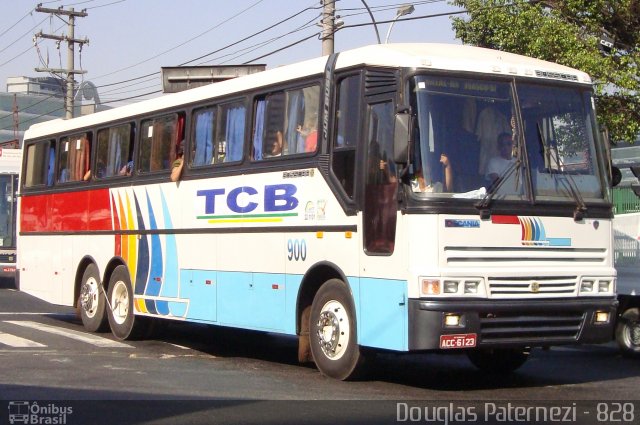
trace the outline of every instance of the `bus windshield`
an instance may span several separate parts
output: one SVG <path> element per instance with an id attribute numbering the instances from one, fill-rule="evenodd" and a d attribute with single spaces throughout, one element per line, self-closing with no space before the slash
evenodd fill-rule
<path id="1" fill-rule="evenodd" d="M 4 174 L 0 174 L 0 248 L 12 248 L 16 246 L 15 235 L 15 222 L 16 218 L 15 213 L 16 209 L 14 188 L 17 188 L 17 175 Z"/>
<path id="2" fill-rule="evenodd" d="M 587 201 L 603 201 L 602 181 L 595 148 L 595 122 L 590 93 L 585 89 L 527 83 L 514 85 L 510 82 L 478 79 L 418 75 L 412 81 L 412 106 L 417 115 L 412 153 L 411 188 L 417 198 L 441 197 L 482 199 L 489 191 L 494 199 L 523 200 L 565 200 L 575 203 L 576 197 Z M 529 180 L 534 193 L 529 193 Z M 515 104 L 516 97 L 520 101 L 517 109 Z M 529 164 L 530 172 L 526 171 L 525 164 Z"/>

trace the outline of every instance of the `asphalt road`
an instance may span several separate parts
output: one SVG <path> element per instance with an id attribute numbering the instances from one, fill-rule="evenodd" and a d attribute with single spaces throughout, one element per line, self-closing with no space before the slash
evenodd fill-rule
<path id="1" fill-rule="evenodd" d="M 619 423 L 640 423 L 640 360 L 622 357 L 614 344 L 534 350 L 526 364 L 511 376 L 493 376 L 475 369 L 464 355 L 414 354 L 409 355 L 381 354 L 371 363 L 369 376 L 358 382 L 341 382 L 323 377 L 312 365 L 298 365 L 296 339 L 276 335 L 180 323 L 170 323 L 158 330 L 151 340 L 118 342 L 109 333 L 87 334 L 72 309 L 50 305 L 4 286 L 0 291 L 0 400 L 6 402 L 9 414 L 21 411 L 17 402 L 28 402 L 31 409 L 39 415 L 57 415 L 65 407 L 76 408 L 64 417 L 65 423 L 206 423 L 390 423 L 397 422 L 447 423 L 522 423 L 511 417 L 484 416 L 485 410 L 509 406 L 550 406 L 556 404 L 574 411 L 575 423 L 607 423 L 595 419 L 616 419 L 603 415 L 617 409 L 630 420 Z M 0 424 L 6 423 L 4 413 L 0 409 Z M 449 416 L 438 422 L 436 414 Z M 614 404 L 629 400 L 632 404 Z"/>

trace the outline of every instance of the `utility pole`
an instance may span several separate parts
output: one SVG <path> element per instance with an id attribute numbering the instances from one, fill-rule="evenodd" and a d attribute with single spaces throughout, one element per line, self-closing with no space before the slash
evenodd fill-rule
<path id="1" fill-rule="evenodd" d="M 88 44 L 89 40 L 85 37 L 85 39 L 74 39 L 75 17 L 87 17 L 86 9 L 77 12 L 72 8 L 65 10 L 61 7 L 57 9 L 43 8 L 40 3 L 35 9 L 37 12 L 48 13 L 58 16 L 68 16 L 68 36 L 61 36 L 49 34 L 43 34 L 41 30 L 35 37 L 57 40 L 59 42 L 66 41 L 68 46 L 67 53 L 67 69 L 38 68 L 34 69 L 39 72 L 49 72 L 61 74 L 66 73 L 67 77 L 66 79 L 67 83 L 65 98 L 65 117 L 68 119 L 73 118 L 74 110 L 74 74 L 83 74 L 88 71 L 74 70 L 74 45 L 79 44 L 81 49 L 83 44 Z"/>
<path id="2" fill-rule="evenodd" d="M 17 94 L 15 93 L 14 92 L 13 101 L 13 116 L 14 136 L 14 140 L 19 143 L 19 139 L 18 135 L 19 131 L 19 111 L 17 98 Z"/>
<path id="3" fill-rule="evenodd" d="M 321 35 L 322 43 L 322 56 L 329 55 L 334 53 L 334 44 L 335 22 L 335 0 L 321 0 L 323 4 L 323 11 L 321 25 L 322 23 L 322 31 Z"/>

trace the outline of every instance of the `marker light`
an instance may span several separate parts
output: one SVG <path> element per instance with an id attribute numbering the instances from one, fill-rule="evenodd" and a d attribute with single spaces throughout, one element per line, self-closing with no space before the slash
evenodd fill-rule
<path id="1" fill-rule="evenodd" d="M 441 293 L 440 286 L 440 281 L 438 280 L 432 280 L 424 279 L 422 282 L 422 293 L 428 295 L 438 295 Z"/>

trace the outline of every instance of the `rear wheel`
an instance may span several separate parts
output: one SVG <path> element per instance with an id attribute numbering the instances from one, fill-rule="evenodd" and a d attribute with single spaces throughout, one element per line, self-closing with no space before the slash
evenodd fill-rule
<path id="1" fill-rule="evenodd" d="M 108 319 L 113 335 L 120 340 L 136 339 L 143 335 L 148 322 L 143 317 L 135 316 L 133 306 L 133 293 L 128 271 L 125 266 L 121 265 L 115 268 L 112 274 L 109 282 L 108 297 L 109 300 Z"/>
<path id="2" fill-rule="evenodd" d="M 617 323 L 615 333 L 616 340 L 623 354 L 631 356 L 640 356 L 640 310 L 637 308 L 630 308 L 623 313 Z"/>
<path id="3" fill-rule="evenodd" d="M 85 329 L 91 332 L 106 331 L 107 319 L 105 296 L 97 266 L 91 263 L 85 270 L 82 279 L 79 298 L 79 309 L 82 322 Z"/>
<path id="4" fill-rule="evenodd" d="M 468 357 L 474 366 L 486 372 L 497 374 L 508 374 L 514 371 L 523 365 L 529 357 L 529 349 L 515 348 L 507 348 L 505 349 L 477 349 L 467 352 Z"/>
<path id="5" fill-rule="evenodd" d="M 363 359 L 357 341 L 356 324 L 352 299 L 345 283 L 338 279 L 331 279 L 323 284 L 315 296 L 311 307 L 309 339 L 313 358 L 320 372 L 327 376 L 337 379 L 343 380 L 356 378 L 363 368 Z"/>

